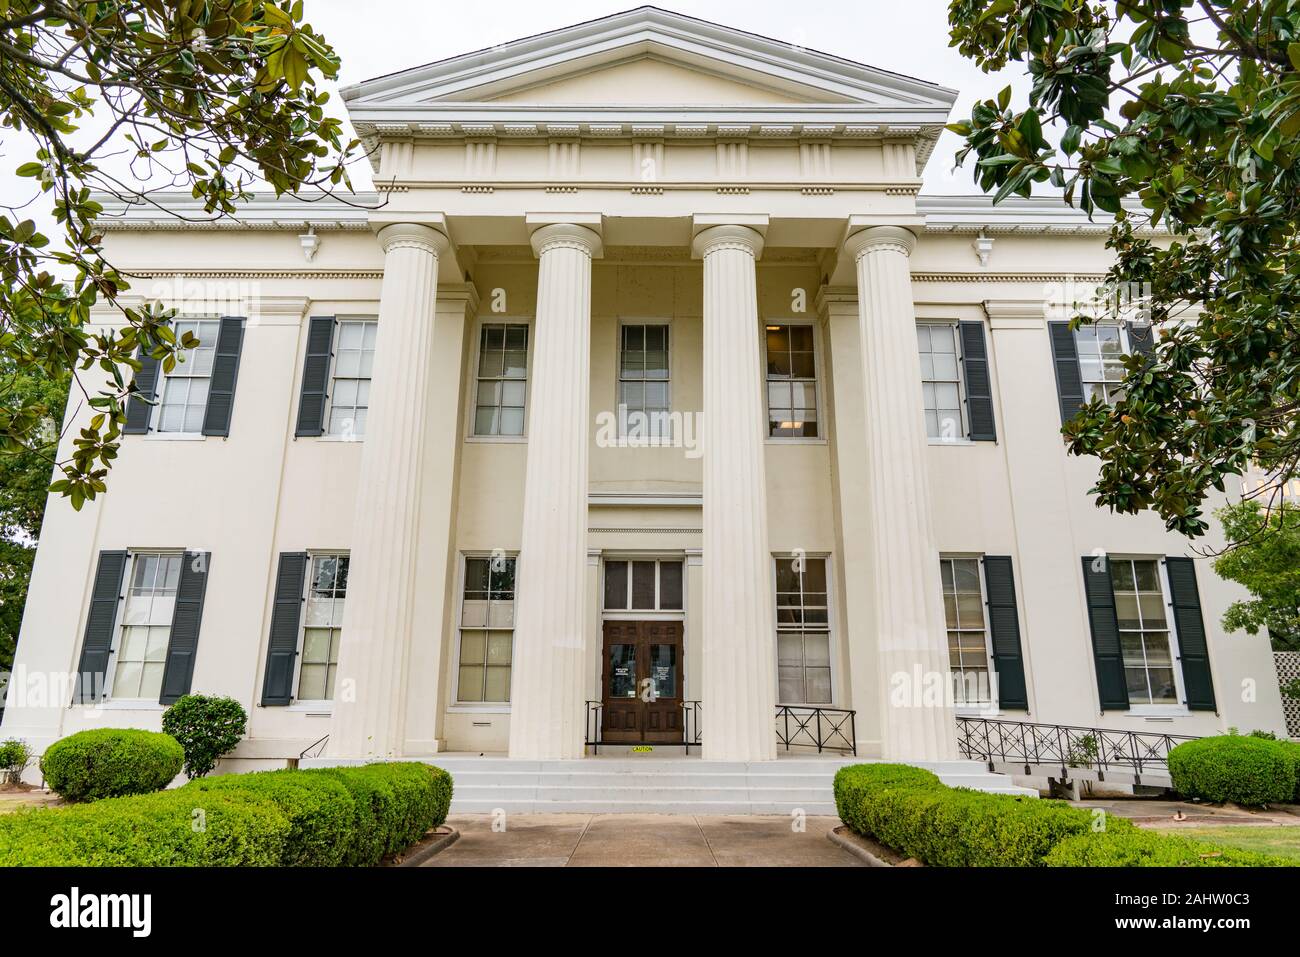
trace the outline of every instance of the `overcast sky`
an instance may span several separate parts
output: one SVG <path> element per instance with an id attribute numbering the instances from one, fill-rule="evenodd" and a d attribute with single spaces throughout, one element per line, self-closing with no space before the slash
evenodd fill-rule
<path id="1" fill-rule="evenodd" d="M 993 95 L 1015 77 L 1017 89 L 1028 89 L 1022 71 L 1009 70 L 1004 77 L 986 75 L 948 46 L 947 0 L 815 0 L 801 3 L 788 0 L 681 0 L 656 6 L 894 71 L 961 91 L 952 117 L 965 118 L 973 101 Z M 634 8 L 630 0 L 567 0 L 562 4 L 532 0 L 479 0 L 458 6 L 427 0 L 373 0 L 363 5 L 353 0 L 305 0 L 305 18 L 328 38 L 342 59 L 341 85 L 346 86 L 370 78 Z M 947 132 L 925 171 L 926 193 L 976 192 L 968 166 L 951 174 L 952 158 L 959 140 Z M 358 168 L 354 178 L 359 189 L 368 173 Z"/>

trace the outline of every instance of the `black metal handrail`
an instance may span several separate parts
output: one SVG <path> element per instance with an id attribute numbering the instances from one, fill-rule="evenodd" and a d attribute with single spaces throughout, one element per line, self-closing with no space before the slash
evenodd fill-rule
<path id="1" fill-rule="evenodd" d="M 299 754 L 299 760 L 310 757 L 313 758 L 318 757 L 323 753 L 324 747 L 329 738 L 329 733 L 322 737 L 310 745 Z"/>
<path id="2" fill-rule="evenodd" d="M 1107 770 L 1124 769 L 1133 771 L 1137 784 L 1143 771 L 1167 767 L 1168 752 L 1184 741 L 1197 740 L 1196 736 L 1057 725 L 965 716 L 957 719 L 958 747 L 964 757 L 986 761 L 991 771 L 996 761 L 1023 764 L 1026 774 L 1030 774 L 1030 765 L 1060 765 L 1062 778 L 1069 778 L 1069 768 L 1095 769 L 1102 781 Z"/>
<path id="3" fill-rule="evenodd" d="M 686 754 L 690 755 L 690 746 L 699 746 L 701 742 L 701 728 L 700 730 L 702 708 L 700 700 L 688 700 L 682 702 L 683 716 L 683 729 Z"/>
<path id="4" fill-rule="evenodd" d="M 788 749 L 795 747 L 815 747 L 819 753 L 830 750 L 856 755 L 855 712 L 851 710 L 805 706 L 777 705 L 775 717 L 777 741 Z M 686 700 L 681 703 L 683 738 L 677 742 L 653 742 L 654 746 L 673 747 L 682 746 L 689 756 L 690 748 L 701 746 L 702 701 Z M 602 740 L 603 701 L 587 700 L 586 705 L 584 742 L 596 755 L 601 745 L 624 745 L 630 742 L 613 742 Z"/>
<path id="5" fill-rule="evenodd" d="M 811 706 L 778 705 L 776 711 L 778 741 L 788 749 L 792 747 L 816 747 L 818 753 L 829 750 L 856 755 L 855 711 Z"/>

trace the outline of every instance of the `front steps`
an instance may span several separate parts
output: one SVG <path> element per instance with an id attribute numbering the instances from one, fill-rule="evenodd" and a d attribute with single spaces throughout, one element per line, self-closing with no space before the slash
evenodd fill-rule
<path id="1" fill-rule="evenodd" d="M 625 756 L 602 755 L 571 761 L 527 761 L 498 756 L 448 754 L 424 759 L 452 773 L 455 785 L 451 814 L 484 813 L 650 813 L 709 815 L 757 814 L 789 815 L 800 809 L 807 815 L 836 815 L 831 782 L 841 766 L 867 762 L 850 757 L 794 756 L 758 763 L 707 761 L 697 757 Z M 1015 786 L 1009 778 L 989 773 L 981 762 L 960 760 L 916 765 L 934 770 L 946 784 L 991 792 L 1037 796 L 1031 789 Z M 327 759 L 303 760 L 304 767 L 330 763 Z"/>

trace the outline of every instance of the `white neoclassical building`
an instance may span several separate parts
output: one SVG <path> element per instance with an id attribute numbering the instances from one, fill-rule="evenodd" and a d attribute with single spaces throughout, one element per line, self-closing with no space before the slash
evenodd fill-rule
<path id="1" fill-rule="evenodd" d="M 864 755 L 928 761 L 955 756 L 963 717 L 1194 735 L 1283 726 L 1280 698 L 1266 641 L 1222 633 L 1220 615 L 1240 593 L 1151 515 L 1115 516 L 1091 504 L 1095 462 L 1067 456 L 1058 429 L 1089 395 L 1114 399 L 1119 355 L 1151 343 L 1140 325 L 1068 329 L 1066 304 L 1106 272 L 1105 226 L 1045 201 L 921 196 L 921 177 L 956 94 L 930 83 L 651 7 L 371 79 L 344 92 L 351 120 L 372 151 L 377 194 L 312 202 L 258 197 L 235 220 L 205 221 L 187 197 L 107 212 L 108 251 L 139 297 L 165 300 L 202 344 L 170 374 L 147 362 L 108 493 L 77 512 L 53 498 L 45 521 L 1 736 L 23 735 L 36 745 L 99 724 L 157 727 L 165 704 L 188 691 L 233 695 L 248 707 L 251 729 L 236 756 L 253 768 L 317 753 L 336 758 L 493 752 L 528 759 L 573 759 L 600 745 L 701 746 L 705 758 L 757 762 L 814 739 Z"/>

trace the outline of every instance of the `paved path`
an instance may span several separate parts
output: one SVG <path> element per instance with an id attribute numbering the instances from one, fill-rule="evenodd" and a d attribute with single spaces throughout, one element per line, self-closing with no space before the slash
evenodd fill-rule
<path id="1" fill-rule="evenodd" d="M 1211 805 L 1184 801 L 1133 799 L 1110 800 L 1100 798 L 1091 800 L 1071 802 L 1074 806 L 1089 809 L 1104 808 L 1107 813 L 1130 819 L 1139 826 L 1174 829 L 1229 826 L 1300 826 L 1300 809 L 1295 805 L 1280 805 L 1265 809 L 1247 808 L 1234 805 Z M 1183 820 L 1177 820 L 1175 815 L 1181 812 Z"/>
<path id="2" fill-rule="evenodd" d="M 451 815 L 446 823 L 460 831 L 461 839 L 423 865 L 430 867 L 481 866 L 862 866 L 860 861 L 829 841 L 826 834 L 840 823 L 837 818 L 822 816 L 805 818 L 806 830 L 795 831 L 788 816 L 715 816 L 614 814 L 530 814 L 508 816 L 504 831 L 494 831 L 491 815 Z"/>

